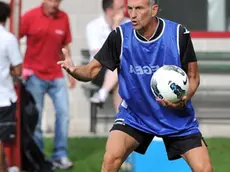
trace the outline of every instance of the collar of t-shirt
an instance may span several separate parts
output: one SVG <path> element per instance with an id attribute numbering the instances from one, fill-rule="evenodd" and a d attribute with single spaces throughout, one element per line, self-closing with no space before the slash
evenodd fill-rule
<path id="1" fill-rule="evenodd" d="M 58 18 L 62 17 L 62 14 L 59 9 L 58 9 L 55 15 L 56 16 L 51 17 L 55 19 Z M 41 11 L 41 16 L 43 16 L 50 17 L 46 15 L 44 11 L 44 3 L 42 3 L 40 7 Z"/>
<path id="2" fill-rule="evenodd" d="M 158 21 L 158 24 L 157 29 L 153 36 L 152 36 L 150 40 L 148 40 L 137 32 L 138 31 L 135 31 L 138 38 L 143 41 L 150 41 L 155 39 L 161 34 L 163 27 L 163 23 L 162 19 L 158 18 L 157 17 Z"/>

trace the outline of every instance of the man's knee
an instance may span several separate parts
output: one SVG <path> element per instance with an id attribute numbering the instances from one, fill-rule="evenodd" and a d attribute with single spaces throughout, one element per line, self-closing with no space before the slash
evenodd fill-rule
<path id="1" fill-rule="evenodd" d="M 54 101 L 55 106 L 55 110 L 57 117 L 61 117 L 64 120 L 68 120 L 69 116 L 69 105 L 68 100 L 66 95 L 63 95 L 62 98 L 59 98 L 55 100 Z"/>
<path id="2" fill-rule="evenodd" d="M 195 169 L 193 169 L 193 172 L 213 172 L 212 165 L 209 163 L 205 163 L 207 164 L 203 164 L 197 165 Z"/>
<path id="3" fill-rule="evenodd" d="M 119 155 L 118 155 L 115 153 L 109 152 L 105 152 L 104 156 L 103 165 L 105 169 L 117 169 L 117 171 L 120 167 L 123 161 L 123 157 Z"/>

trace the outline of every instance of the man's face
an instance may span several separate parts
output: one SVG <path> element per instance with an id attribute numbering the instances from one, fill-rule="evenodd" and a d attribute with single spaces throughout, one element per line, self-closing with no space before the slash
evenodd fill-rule
<path id="1" fill-rule="evenodd" d="M 125 7 L 124 0 L 114 0 L 114 4 L 113 7 L 114 13 L 120 13 L 120 12 L 124 13 L 125 9 Z"/>
<path id="2" fill-rule="evenodd" d="M 158 9 L 158 5 L 151 5 L 149 1 L 150 0 L 128 0 L 128 11 L 130 18 L 132 22 L 133 28 L 136 30 L 140 30 L 144 28 L 149 24 L 152 19 L 152 17 L 156 16 Z"/>
<path id="3" fill-rule="evenodd" d="M 117 27 L 117 25 L 121 25 L 120 24 L 124 18 L 125 9 L 124 0 L 113 0 L 113 7 L 108 9 L 106 13 L 107 17 L 109 17 L 111 21 L 112 22 L 108 24 L 110 24 L 112 28 L 115 27 Z"/>
<path id="4" fill-rule="evenodd" d="M 61 0 L 44 0 L 44 7 L 48 13 L 48 14 L 53 15 L 56 13 L 59 7 Z"/>

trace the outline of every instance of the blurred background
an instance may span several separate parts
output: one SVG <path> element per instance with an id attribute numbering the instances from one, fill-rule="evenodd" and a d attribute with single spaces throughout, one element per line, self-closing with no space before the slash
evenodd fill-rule
<path id="1" fill-rule="evenodd" d="M 168 19 L 173 20 L 185 26 L 191 33 L 192 39 L 198 59 L 201 76 L 201 84 L 196 94 L 193 99 L 197 114 L 197 118 L 200 123 L 200 128 L 205 138 L 209 138 L 210 147 L 217 151 L 211 155 L 216 165 L 214 167 L 217 172 L 230 172 L 230 140 L 228 139 L 230 136 L 230 0 L 176 0 L 172 1 L 166 0 L 159 0 L 160 9 L 159 16 Z M 95 172 L 99 171 L 100 161 L 95 164 L 91 162 L 102 159 L 104 149 L 105 139 L 112 124 L 115 113 L 110 95 L 102 108 L 90 103 L 89 98 L 95 88 L 87 87 L 82 83 L 78 82 L 75 89 L 69 90 L 70 112 L 70 117 L 69 136 L 73 139 L 70 139 L 70 149 L 75 149 L 79 150 L 75 152 L 69 152 L 76 165 L 74 171 Z M 71 52 L 74 63 L 78 65 L 85 63 L 88 56 L 87 51 L 88 49 L 86 39 L 86 26 L 90 21 L 103 14 L 101 6 L 101 0 L 63 0 L 61 7 L 69 16 L 73 41 L 71 45 Z M 54 112 L 52 103 L 48 96 L 45 100 L 45 107 L 42 127 L 46 137 L 47 147 L 47 155 L 51 152 L 49 144 L 52 144 L 52 139 L 54 128 Z M 22 0 L 21 12 L 22 14 L 26 11 L 41 4 L 41 0 Z M 25 40 L 20 40 L 22 54 L 26 49 Z M 95 144 L 90 146 L 90 142 Z"/>

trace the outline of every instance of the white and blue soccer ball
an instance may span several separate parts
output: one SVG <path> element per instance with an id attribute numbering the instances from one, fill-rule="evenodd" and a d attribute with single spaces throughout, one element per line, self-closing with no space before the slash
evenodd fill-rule
<path id="1" fill-rule="evenodd" d="M 187 75 L 184 70 L 177 66 L 173 65 L 165 65 L 161 67 L 152 75 L 150 86 L 153 93 L 156 98 L 165 99 L 171 102 L 176 102 L 180 100 L 185 94 L 186 96 L 189 86 L 189 81 Z"/>

